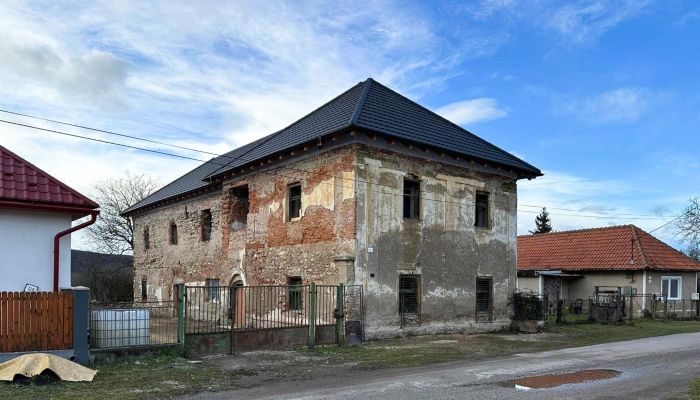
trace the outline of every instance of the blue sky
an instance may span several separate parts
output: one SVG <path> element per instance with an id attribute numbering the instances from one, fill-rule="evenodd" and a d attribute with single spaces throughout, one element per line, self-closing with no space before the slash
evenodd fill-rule
<path id="1" fill-rule="evenodd" d="M 532 229 L 536 206 L 549 206 L 556 230 L 633 223 L 649 231 L 672 219 L 690 196 L 700 194 L 700 136 L 697 131 L 700 124 L 700 4 L 688 1 L 588 1 L 570 2 L 492 0 L 462 4 L 450 2 L 239 2 L 74 2 L 68 3 L 7 1 L 0 4 L 0 107 L 220 153 L 284 127 L 357 82 L 372 77 L 544 170 L 545 177 L 519 184 L 519 233 Z M 0 123 L 0 142 L 88 195 L 95 182 L 127 171 L 148 173 L 166 183 L 195 167 L 196 163 L 33 131 Z M 670 225 L 653 233 L 677 247 L 682 247 Z M 0 118 L 54 128 L 53 124 L 4 115 Z M 111 140 L 108 136 L 61 127 L 65 130 Z M 201 158 L 207 155 L 176 151 L 180 154 Z M 75 247 L 85 247 L 79 235 Z M 124 143 L 139 145 L 143 143 L 117 139 Z"/>

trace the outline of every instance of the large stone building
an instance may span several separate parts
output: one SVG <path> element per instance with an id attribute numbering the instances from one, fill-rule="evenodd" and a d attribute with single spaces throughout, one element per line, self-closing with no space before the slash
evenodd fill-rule
<path id="1" fill-rule="evenodd" d="M 126 211 L 135 223 L 134 270 L 136 297 L 170 299 L 177 283 L 208 285 L 333 284 L 363 285 L 365 296 L 367 332 L 370 337 L 399 329 L 433 331 L 495 327 L 478 322 L 506 322 L 508 315 L 508 297 L 515 288 L 517 179 L 539 177 L 541 171 L 369 78 L 358 84 L 286 128 L 216 158 L 181 177 Z"/>

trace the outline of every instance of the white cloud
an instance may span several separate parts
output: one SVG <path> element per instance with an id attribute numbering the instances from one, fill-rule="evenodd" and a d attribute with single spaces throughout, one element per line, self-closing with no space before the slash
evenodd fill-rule
<path id="1" fill-rule="evenodd" d="M 507 115 L 507 111 L 499 106 L 497 100 L 492 98 L 479 98 L 455 102 L 438 108 L 433 111 L 454 123 L 461 125 L 492 120 L 501 118 Z"/>
<path id="2" fill-rule="evenodd" d="M 572 2 L 559 8 L 553 13 L 547 15 L 547 24 L 550 28 L 572 41 L 578 43 L 583 43 L 595 40 L 624 21 L 637 16 L 651 3 L 647 0 L 622 0 L 616 1 L 588 0 L 586 1 Z"/>
<path id="3" fill-rule="evenodd" d="M 659 95 L 648 89 L 635 87 L 624 87 L 607 91 L 591 97 L 582 99 L 571 99 L 562 106 L 565 112 L 577 115 L 583 119 L 593 122 L 599 123 L 612 122 L 621 122 L 630 123 L 636 121 L 646 113 Z"/>

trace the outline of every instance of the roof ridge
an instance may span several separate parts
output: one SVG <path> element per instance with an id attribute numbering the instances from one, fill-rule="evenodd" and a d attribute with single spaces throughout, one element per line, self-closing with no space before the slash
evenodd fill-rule
<path id="1" fill-rule="evenodd" d="M 378 85 L 382 87 L 415 105 L 435 115 L 440 119 L 457 128 L 470 136 L 486 145 L 503 153 L 507 156 L 513 158 L 534 169 L 539 171 L 539 169 L 530 164 L 509 152 L 497 146 L 466 129 L 424 106 L 394 90 L 378 82 L 374 81 Z"/>
<path id="2" fill-rule="evenodd" d="M 632 227 L 633 237 L 632 239 L 634 243 L 635 241 L 639 252 L 642 259 L 642 267 L 643 269 L 648 267 L 648 263 L 646 255 L 644 249 L 641 245 L 637 231 L 639 228 L 633 225 L 629 225 Z M 634 257 L 634 253 L 632 256 Z"/>
<path id="3" fill-rule="evenodd" d="M 569 230 L 548 232 L 548 233 L 531 234 L 523 235 L 518 235 L 519 238 L 524 237 L 541 237 L 560 234 L 573 233 L 592 231 L 599 230 L 608 230 L 621 229 L 631 227 L 637 227 L 631 224 L 624 225 L 616 225 L 604 227 L 585 228 Z"/>
<path id="4" fill-rule="evenodd" d="M 356 124 L 362 109 L 364 105 L 372 83 L 374 82 L 371 77 L 364 81 L 365 86 L 350 120 L 349 126 Z"/>
<path id="5" fill-rule="evenodd" d="M 24 158 L 18 155 L 7 148 L 1 145 L 0 146 L 0 151 L 3 151 L 7 153 L 16 160 L 18 160 L 27 165 L 27 166 L 44 175 L 50 180 L 65 190 L 71 192 L 71 194 L 79 198 L 85 202 L 85 207 L 89 207 L 93 209 L 101 207 L 97 203 L 53 176 Z M 45 201 L 37 201 L 39 202 L 46 203 Z M 74 207 L 78 207 L 77 205 Z"/>

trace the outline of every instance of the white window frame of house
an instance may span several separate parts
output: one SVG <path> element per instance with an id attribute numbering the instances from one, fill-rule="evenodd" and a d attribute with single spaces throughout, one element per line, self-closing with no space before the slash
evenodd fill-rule
<path id="1" fill-rule="evenodd" d="M 661 292 L 663 297 L 667 300 L 680 300 L 682 297 L 682 276 L 661 276 Z M 670 297 L 670 280 L 678 280 L 678 289 L 676 297 Z M 664 285 L 664 281 L 668 281 L 667 285 Z"/>

